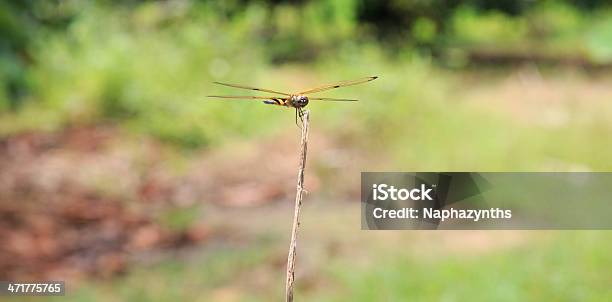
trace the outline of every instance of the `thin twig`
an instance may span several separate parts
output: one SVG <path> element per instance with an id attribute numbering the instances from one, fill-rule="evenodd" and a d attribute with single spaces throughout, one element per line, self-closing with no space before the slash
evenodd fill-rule
<path id="1" fill-rule="evenodd" d="M 288 256 L 286 278 L 286 302 L 293 302 L 294 283 L 295 263 L 297 238 L 297 232 L 300 224 L 300 220 L 299 218 L 304 190 L 304 173 L 306 161 L 309 124 L 309 111 L 304 111 L 303 116 L 303 121 L 301 135 L 301 149 L 300 162 L 297 180 L 297 189 L 296 193 L 294 215 L 291 239 Z"/>

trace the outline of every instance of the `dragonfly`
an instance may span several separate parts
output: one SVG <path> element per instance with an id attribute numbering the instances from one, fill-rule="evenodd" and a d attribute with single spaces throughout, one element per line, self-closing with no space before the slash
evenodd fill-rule
<path id="1" fill-rule="evenodd" d="M 330 98 L 324 97 L 309 97 L 308 95 L 342 87 L 350 86 L 364 83 L 372 81 L 378 78 L 378 76 L 371 76 L 352 80 L 342 81 L 327 84 L 308 89 L 297 93 L 291 93 L 281 92 L 274 90 L 234 84 L 218 82 L 212 82 L 215 84 L 236 88 L 270 93 L 275 95 L 273 96 L 246 96 L 234 95 L 230 96 L 222 95 L 211 95 L 206 97 L 214 98 L 231 99 L 256 100 L 263 100 L 263 103 L 273 105 L 282 106 L 295 109 L 295 116 L 296 126 L 298 123 L 298 119 L 303 122 L 303 108 L 309 104 L 309 101 L 359 101 L 356 99 Z"/>

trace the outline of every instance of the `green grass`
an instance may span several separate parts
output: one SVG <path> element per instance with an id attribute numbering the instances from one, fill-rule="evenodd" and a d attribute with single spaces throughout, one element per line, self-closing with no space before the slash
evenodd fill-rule
<path id="1" fill-rule="evenodd" d="M 259 242 L 258 246 L 237 248 L 219 247 L 209 247 L 207 251 L 197 254 L 189 253 L 173 260 L 168 260 L 152 265 L 135 267 L 126 275 L 117 277 L 111 280 L 93 280 L 82 282 L 77 286 L 70 286 L 67 294 L 63 297 L 49 298 L 49 301 L 172 301 L 210 301 L 219 288 L 225 287 L 231 284 L 241 275 L 268 261 L 270 257 L 270 247 L 264 242 Z"/>
<path id="2" fill-rule="evenodd" d="M 315 301 L 539 301 L 545 300 L 564 301 L 609 301 L 612 297 L 612 289 L 608 286 L 612 280 L 608 269 L 612 266 L 611 245 L 612 233 L 605 231 L 542 232 L 517 246 L 482 249 L 466 247 L 457 251 L 443 250 L 435 245 L 419 246 L 413 241 L 404 241 L 394 245 L 394 249 L 385 249 L 363 242 L 357 248 L 366 253 L 370 259 L 365 263 L 355 262 L 357 258 L 342 256 L 320 261 L 324 266 L 313 268 L 301 261 L 301 270 L 315 271 L 315 287 L 304 286 L 308 280 L 298 274 L 296 295 L 300 300 Z M 280 300 L 284 292 L 284 267 L 269 265 L 272 258 L 279 257 L 278 248 L 271 249 L 270 242 L 260 241 L 247 248 L 215 248 L 183 260 L 168 260 L 150 267 L 137 268 L 126 275 L 110 281 L 87 282 L 57 301 L 260 301 Z M 432 240 L 437 236 L 430 232 Z M 377 236 L 377 231 L 368 236 Z"/>
<path id="3" fill-rule="evenodd" d="M 371 255 L 377 259 L 370 267 L 352 270 L 349 262 L 334 266 L 333 272 L 339 281 L 339 291 L 320 301 L 506 301 L 607 301 L 612 299 L 612 290 L 609 286 L 612 278 L 605 268 L 612 266 L 610 232 L 561 232 L 554 234 L 554 239 L 543 243 L 534 242 L 520 247 L 498 250 L 485 254 L 472 254 L 460 253 L 454 256 L 451 251 L 446 256 L 417 258 L 408 256 L 400 250 Z"/>

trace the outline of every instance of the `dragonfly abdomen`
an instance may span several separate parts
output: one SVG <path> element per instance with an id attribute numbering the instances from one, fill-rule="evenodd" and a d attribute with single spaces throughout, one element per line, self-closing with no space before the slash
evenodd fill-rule
<path id="1" fill-rule="evenodd" d="M 266 104 L 269 104 L 283 106 L 288 106 L 287 100 L 286 99 L 278 98 L 272 98 L 272 99 L 262 101 Z"/>

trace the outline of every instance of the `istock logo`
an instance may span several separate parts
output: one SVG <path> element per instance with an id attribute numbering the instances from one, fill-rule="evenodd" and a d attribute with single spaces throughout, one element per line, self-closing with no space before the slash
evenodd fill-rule
<path id="1" fill-rule="evenodd" d="M 402 188 L 398 189 L 393 186 L 390 186 L 386 184 L 373 184 L 373 188 L 372 192 L 373 200 L 386 200 L 390 198 L 392 200 L 412 200 L 416 201 L 429 200 L 433 200 L 429 193 L 434 189 L 432 188 L 426 188 L 425 184 L 421 184 L 420 188 L 416 188 L 410 189 Z"/>

